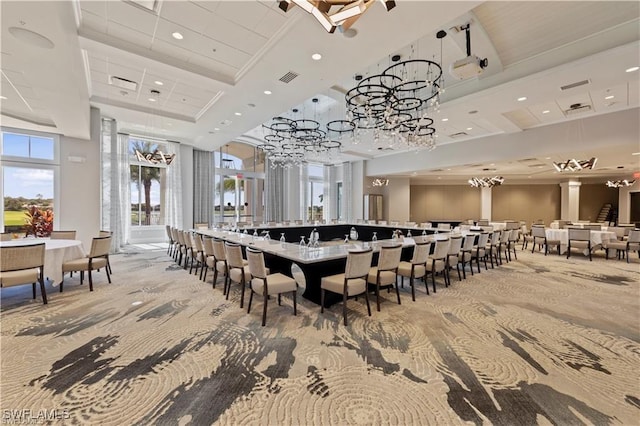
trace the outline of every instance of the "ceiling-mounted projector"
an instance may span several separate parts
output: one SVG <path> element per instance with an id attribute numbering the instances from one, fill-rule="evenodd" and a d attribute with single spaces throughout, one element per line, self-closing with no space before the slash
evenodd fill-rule
<path id="1" fill-rule="evenodd" d="M 456 61 L 451 64 L 449 71 L 452 76 L 460 80 L 471 78 L 480 75 L 488 65 L 488 58 L 483 59 L 471 54 L 470 23 L 468 23 L 458 28 L 466 30 L 466 49 L 467 57 Z"/>
<path id="2" fill-rule="evenodd" d="M 482 59 L 474 55 L 471 55 L 451 63 L 449 71 L 452 76 L 460 80 L 471 78 L 480 75 L 487 66 L 489 61 L 486 58 Z"/>

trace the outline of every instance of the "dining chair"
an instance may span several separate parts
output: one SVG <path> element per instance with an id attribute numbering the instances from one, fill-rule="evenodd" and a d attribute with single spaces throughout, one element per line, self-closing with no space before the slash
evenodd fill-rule
<path id="1" fill-rule="evenodd" d="M 498 256 L 499 256 L 498 250 L 500 242 L 501 235 L 501 231 L 495 229 L 491 234 L 490 238 L 486 247 L 487 253 L 493 270 L 494 267 L 494 258 L 495 260 L 495 266 L 499 266 Z"/>
<path id="2" fill-rule="evenodd" d="M 437 228 L 439 230 L 450 231 L 451 229 L 451 224 L 447 223 L 438 223 Z"/>
<path id="3" fill-rule="evenodd" d="M 250 313 L 251 306 L 254 293 L 263 296 L 263 309 L 262 326 L 266 325 L 267 308 L 269 295 L 278 295 L 278 305 L 281 305 L 281 293 L 292 293 L 293 307 L 293 314 L 297 316 L 297 306 L 296 302 L 297 292 L 297 282 L 292 278 L 280 273 L 269 274 L 268 270 L 265 266 L 264 255 L 262 251 L 247 247 L 246 252 L 248 267 L 251 276 L 250 283 L 250 294 L 247 313 Z"/>
<path id="4" fill-rule="evenodd" d="M 243 308 L 246 284 L 251 280 L 251 274 L 248 267 L 248 262 L 243 258 L 241 246 L 227 241 L 224 246 L 225 250 L 228 272 L 228 278 L 226 281 L 226 299 L 228 300 L 230 292 L 231 283 L 234 282 L 240 284 L 241 290 L 240 308 Z"/>
<path id="5" fill-rule="evenodd" d="M 509 235 L 506 248 L 506 254 L 507 252 L 509 259 L 507 260 L 511 261 L 511 254 L 513 251 L 513 256 L 517 261 L 516 245 L 518 241 L 520 234 L 520 230 L 518 229 L 512 229 L 509 234 Z"/>
<path id="6" fill-rule="evenodd" d="M 570 256 L 572 247 L 573 248 L 584 250 L 588 250 L 588 256 L 590 261 L 592 261 L 591 244 L 591 229 L 574 229 L 570 228 L 568 231 L 567 260 Z"/>
<path id="7" fill-rule="evenodd" d="M 449 248 L 447 252 L 446 263 L 446 272 L 448 279 L 447 281 L 450 283 L 450 272 L 455 266 L 460 282 L 462 279 L 459 266 L 459 260 L 460 252 L 462 245 L 462 239 L 461 235 L 456 237 L 450 237 L 450 243 Z"/>
<path id="8" fill-rule="evenodd" d="M 197 233 L 189 233 L 192 243 L 192 260 L 191 267 L 189 273 L 191 274 L 194 261 L 196 265 L 194 274 L 198 274 L 198 270 L 202 266 L 204 269 L 204 263 L 205 259 L 204 252 L 204 247 L 201 235 Z M 202 275 L 202 270 L 200 270 L 200 275 Z"/>
<path id="9" fill-rule="evenodd" d="M 206 276 L 209 269 L 215 269 L 215 259 L 213 241 L 213 237 L 204 236 L 202 237 L 203 249 L 203 266 L 201 270 L 200 277 L 201 280 L 206 282 Z M 215 277 L 215 271 L 214 274 Z"/>
<path id="10" fill-rule="evenodd" d="M 396 244 L 394 245 L 382 246 L 380 250 L 378 264 L 370 268 L 367 278 L 367 283 L 375 286 L 377 311 L 380 311 L 380 289 L 389 289 L 395 285 L 398 303 L 401 304 L 400 296 L 397 279 L 397 271 L 401 259 L 402 249 L 402 244 Z"/>
<path id="11" fill-rule="evenodd" d="M 398 266 L 397 274 L 404 280 L 404 277 L 409 277 L 412 293 L 412 299 L 415 303 L 415 288 L 414 283 L 415 279 L 420 278 L 424 280 L 427 296 L 429 293 L 428 286 L 425 278 L 426 276 L 426 263 L 431 247 L 431 242 L 415 243 L 412 257 L 410 261 L 401 261 Z"/>
<path id="12" fill-rule="evenodd" d="M 60 292 L 63 292 L 64 274 L 66 272 L 78 271 L 81 272 L 80 277 L 82 285 L 85 271 L 88 271 L 89 287 L 90 291 L 93 291 L 92 271 L 104 268 L 107 276 L 108 282 L 111 283 L 110 273 L 107 264 L 108 255 L 111 247 L 111 236 L 107 237 L 95 237 L 93 238 L 90 252 L 88 256 L 63 262 L 62 266 L 63 278 L 60 284 Z"/>
<path id="13" fill-rule="evenodd" d="M 60 239 L 75 240 L 76 238 L 76 231 L 74 230 L 72 231 L 51 231 L 50 238 L 51 239 Z"/>
<path id="14" fill-rule="evenodd" d="M 168 240 L 169 240 L 167 250 L 167 254 L 170 255 L 173 247 L 175 243 L 172 233 L 170 225 L 165 225 L 165 228 Z"/>
<path id="15" fill-rule="evenodd" d="M 608 249 L 615 249 L 618 259 L 620 259 L 621 254 L 625 254 L 627 263 L 629 263 L 629 251 L 637 251 L 640 259 L 640 230 L 630 230 L 628 236 L 627 240 L 619 241 L 615 241 L 609 242 L 605 244 L 605 255 L 608 260 Z"/>
<path id="16" fill-rule="evenodd" d="M 511 235 L 511 230 L 505 229 L 501 231 L 499 242 L 498 241 L 497 250 L 498 258 L 501 264 L 503 263 L 502 258 L 502 254 L 504 254 L 505 262 L 509 262 L 508 248 L 510 233 Z"/>
<path id="17" fill-rule="evenodd" d="M 344 325 L 347 326 L 347 299 L 364 293 L 368 311 L 368 315 L 371 316 L 371 312 L 367 288 L 367 279 L 373 255 L 373 251 L 370 247 L 369 249 L 360 251 L 348 251 L 345 272 L 321 278 L 321 313 L 324 313 L 325 297 L 326 291 L 343 295 L 343 317 Z"/>
<path id="18" fill-rule="evenodd" d="M 458 262 L 462 264 L 463 279 L 466 279 L 466 273 L 465 267 L 468 263 L 469 265 L 472 276 L 473 274 L 473 267 L 472 263 L 473 257 L 472 255 L 474 248 L 476 234 L 467 234 L 465 237 L 458 256 Z"/>
<path id="19" fill-rule="evenodd" d="M 435 277 L 436 273 L 442 273 L 445 286 L 448 286 L 448 281 L 446 271 L 446 260 L 450 243 L 450 239 L 445 239 L 443 240 L 436 240 L 433 254 L 427 259 L 426 266 L 427 274 L 431 274 L 432 278 L 433 290 L 435 294 L 436 288 Z"/>
<path id="20" fill-rule="evenodd" d="M 0 288 L 32 284 L 33 299 L 36 299 L 36 281 L 40 284 L 41 293 L 44 305 L 48 303 L 44 282 L 44 267 L 45 243 L 0 247 Z"/>
<path id="21" fill-rule="evenodd" d="M 485 270 L 488 270 L 487 261 L 487 252 L 486 247 L 488 243 L 490 233 L 486 232 L 482 232 L 478 237 L 477 244 L 474 245 L 472 253 L 472 258 L 476 259 L 477 269 L 479 274 L 481 272 L 480 265 L 480 259 L 483 259 L 485 267 Z"/>
<path id="22" fill-rule="evenodd" d="M 558 255 L 560 255 L 561 247 L 560 249 L 561 241 L 559 240 L 551 240 L 546 237 L 546 231 L 544 225 L 533 225 L 531 229 L 533 239 L 533 243 L 532 254 L 535 250 L 536 244 L 540 245 L 544 245 L 545 249 L 544 248 L 545 257 L 549 251 L 549 247 L 557 247 Z"/>
<path id="23" fill-rule="evenodd" d="M 488 226 L 489 224 L 489 220 L 487 219 L 479 219 L 476 224 L 478 226 Z"/>
<path id="24" fill-rule="evenodd" d="M 228 266 L 226 258 L 226 253 L 225 248 L 224 241 L 220 239 L 214 238 L 213 242 L 213 246 L 215 261 L 214 275 L 213 280 L 212 286 L 214 289 L 217 281 L 218 275 L 220 273 L 224 276 L 223 294 L 226 295 L 228 275 Z"/>

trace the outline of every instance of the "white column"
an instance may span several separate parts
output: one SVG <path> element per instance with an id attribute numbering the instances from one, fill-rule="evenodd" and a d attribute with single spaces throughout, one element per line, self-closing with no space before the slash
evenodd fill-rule
<path id="1" fill-rule="evenodd" d="M 364 161 L 355 161 L 350 164 L 352 165 L 351 170 L 351 183 L 350 188 L 343 188 L 345 196 L 351 195 L 351 201 L 352 205 L 351 212 L 351 216 L 346 219 L 350 221 L 353 221 L 364 218 L 363 204 L 364 200 L 363 198 L 364 194 Z"/>
<path id="2" fill-rule="evenodd" d="M 485 219 L 492 220 L 492 188 L 488 187 L 481 187 L 481 198 L 480 202 L 481 206 L 481 215 L 480 219 Z"/>
<path id="3" fill-rule="evenodd" d="M 569 181 L 560 183 L 561 191 L 561 220 L 579 221 L 579 200 L 581 183 L 578 181 L 571 180 Z"/>

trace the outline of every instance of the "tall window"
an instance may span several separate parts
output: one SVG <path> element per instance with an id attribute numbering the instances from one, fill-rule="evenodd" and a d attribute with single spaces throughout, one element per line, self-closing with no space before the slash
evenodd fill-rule
<path id="1" fill-rule="evenodd" d="M 341 182 L 337 182 L 337 192 L 336 190 L 337 198 L 337 217 L 339 220 L 343 220 L 342 206 L 343 192 L 343 183 Z"/>
<path id="2" fill-rule="evenodd" d="M 162 164 L 152 164 L 138 160 L 136 152 L 143 155 L 147 154 L 151 154 L 157 151 L 166 151 L 162 144 L 153 141 L 131 138 L 129 142 L 129 152 L 132 159 L 130 163 L 131 205 L 131 225 L 136 226 L 142 226 L 159 225 L 160 221 L 163 216 L 163 203 L 162 197 L 166 180 L 166 167 Z"/>
<path id="3" fill-rule="evenodd" d="M 315 164 L 308 164 L 308 179 L 307 186 L 308 184 L 307 198 L 307 220 L 311 221 L 322 220 L 323 216 L 324 181 L 323 178 L 323 166 Z"/>
<path id="4" fill-rule="evenodd" d="M 58 163 L 58 136 L 28 131 L 3 129 L 1 133 L 1 150 L 2 170 L 0 175 L 2 180 L 1 188 L 3 200 L 2 209 L 2 225 L 5 232 L 22 233 L 25 229 L 26 211 L 34 206 L 43 211 L 51 210 L 55 219 L 56 207 L 55 201 L 56 187 L 55 183 L 59 168 Z"/>

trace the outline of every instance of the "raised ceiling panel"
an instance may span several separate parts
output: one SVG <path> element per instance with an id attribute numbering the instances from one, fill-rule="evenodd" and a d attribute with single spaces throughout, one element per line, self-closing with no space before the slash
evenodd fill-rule
<path id="1" fill-rule="evenodd" d="M 107 32 L 109 35 L 124 41 L 143 47 L 147 49 L 151 47 L 152 37 L 144 33 L 135 30 L 128 27 L 112 21 L 107 23 Z"/>
<path id="2" fill-rule="evenodd" d="M 256 26 L 254 29 L 255 31 L 264 37 L 271 38 L 286 22 L 286 18 L 282 15 L 272 10 L 270 8 L 263 18 Z"/>
<path id="3" fill-rule="evenodd" d="M 525 129 L 533 127 L 539 124 L 538 119 L 526 109 L 520 109 L 518 110 L 510 111 L 502 114 L 505 117 L 521 129 Z"/>
<path id="4" fill-rule="evenodd" d="M 159 39 L 156 39 L 153 44 L 152 49 L 154 51 L 182 61 L 187 61 L 192 54 L 190 50 L 183 48 Z"/>
<path id="5" fill-rule="evenodd" d="M 640 2 L 615 2 L 611 1 L 591 2 L 558 2 L 486 2 L 475 8 L 474 13 L 491 39 L 504 65 L 507 66 L 566 44 L 571 43 L 633 19 L 637 19 L 640 13 Z"/>
<path id="6" fill-rule="evenodd" d="M 162 5 L 161 16 L 162 18 L 197 32 L 201 33 L 208 24 L 212 14 L 210 11 L 192 2 L 187 2 L 165 1 Z"/>
<path id="7" fill-rule="evenodd" d="M 107 13 L 107 1 L 80 0 L 80 5 L 82 13 L 88 12 L 90 13 L 106 19 Z"/>
<path id="8" fill-rule="evenodd" d="M 150 36 L 153 36 L 156 25 L 157 15 L 150 12 L 148 12 L 130 4 L 120 1 L 109 1 L 108 4 L 107 18 L 110 22 L 114 22 L 125 26 L 138 32 L 141 32 Z"/>
<path id="9" fill-rule="evenodd" d="M 101 32 L 103 33 L 107 31 L 107 19 L 103 17 L 83 10 L 82 15 L 82 26 L 95 31 Z"/>
<path id="10" fill-rule="evenodd" d="M 225 1 L 227 2 L 221 2 L 219 6 L 216 10 L 216 15 L 223 17 L 247 29 L 253 29 L 263 18 L 269 9 L 259 2 Z"/>
<path id="11" fill-rule="evenodd" d="M 204 67 L 208 69 L 214 70 L 225 75 L 230 76 L 234 76 L 238 72 L 238 68 L 231 66 L 197 54 L 193 54 L 189 59 L 188 62 L 196 65 Z"/>
<path id="12" fill-rule="evenodd" d="M 244 51 L 244 52 L 252 55 L 258 51 L 266 42 L 266 38 L 233 22 L 217 16 L 213 16 L 211 23 L 205 29 L 203 35 L 210 38 Z"/>
<path id="13" fill-rule="evenodd" d="M 191 2 L 211 12 L 216 12 L 217 8 L 218 8 L 221 1 L 217 0 L 209 0 L 205 1 L 195 1 Z"/>
<path id="14" fill-rule="evenodd" d="M 244 52 L 217 41 L 203 36 L 203 43 L 201 43 L 200 49 L 194 52 L 195 53 L 221 63 L 238 69 L 245 65 L 250 60 L 251 56 Z"/>

